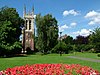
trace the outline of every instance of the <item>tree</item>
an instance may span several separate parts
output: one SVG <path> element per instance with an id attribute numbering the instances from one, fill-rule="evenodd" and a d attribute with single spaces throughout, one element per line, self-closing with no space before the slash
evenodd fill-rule
<path id="1" fill-rule="evenodd" d="M 19 41 L 19 37 L 21 33 L 20 25 L 23 24 L 24 20 L 23 22 L 23 19 L 20 18 L 18 13 L 17 13 L 15 8 L 2 7 L 0 10 L 0 35 L 1 33 L 0 38 L 0 48 L 1 54 L 6 55 L 10 53 L 11 51 L 16 52 L 15 50 L 18 50 L 16 49 L 21 48 L 21 43 Z"/>
<path id="2" fill-rule="evenodd" d="M 88 39 L 89 37 L 88 36 L 86 37 L 79 35 L 79 37 L 78 35 L 74 41 L 76 45 L 77 43 L 78 45 L 83 44 L 88 44 L 89 43 Z"/>
<path id="3" fill-rule="evenodd" d="M 75 50 L 80 52 L 87 51 L 83 49 L 85 49 L 89 46 L 87 46 L 89 42 L 88 38 L 89 40 L 89 36 L 86 37 L 79 35 L 76 37 L 77 38 L 73 40 L 74 46 L 75 47 L 77 48 Z"/>
<path id="4" fill-rule="evenodd" d="M 52 49 L 52 53 L 61 53 L 59 52 L 64 53 L 68 54 L 69 48 L 67 47 L 70 47 L 66 45 L 65 42 L 61 41 L 62 42 L 58 42 L 58 44 Z"/>
<path id="5" fill-rule="evenodd" d="M 58 29 L 57 20 L 56 19 L 51 16 L 53 15 L 48 14 L 42 17 L 39 13 L 39 15 L 37 15 L 35 21 L 36 21 L 37 33 L 38 38 L 36 46 L 38 50 L 44 53 L 47 53 L 47 51 L 53 48 L 57 43 L 58 33 Z"/>
<path id="6" fill-rule="evenodd" d="M 99 27 L 95 29 L 91 35 L 90 34 L 89 40 L 92 45 L 94 45 L 94 47 L 96 51 L 96 52 L 100 52 L 100 28 Z"/>
<path id="7" fill-rule="evenodd" d="M 67 44 L 68 44 L 72 45 L 73 43 L 73 38 L 70 36 L 68 36 L 64 39 L 62 40 Z"/>

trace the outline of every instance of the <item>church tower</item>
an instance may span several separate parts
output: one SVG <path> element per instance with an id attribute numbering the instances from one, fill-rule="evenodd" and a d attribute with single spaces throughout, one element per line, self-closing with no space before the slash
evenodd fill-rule
<path id="1" fill-rule="evenodd" d="M 34 50 L 34 7 L 32 7 L 32 11 L 27 13 L 26 12 L 26 6 L 24 6 L 23 16 L 24 20 L 25 21 L 24 26 L 22 30 L 22 36 L 23 34 L 22 43 L 23 46 L 22 53 L 26 53 L 27 51 L 26 52 L 27 48 L 33 50 Z"/>

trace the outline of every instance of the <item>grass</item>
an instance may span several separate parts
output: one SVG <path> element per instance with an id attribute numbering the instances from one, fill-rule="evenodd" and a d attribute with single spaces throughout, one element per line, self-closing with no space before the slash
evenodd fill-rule
<path id="1" fill-rule="evenodd" d="M 93 62 L 76 59 L 68 58 L 66 57 L 70 55 L 68 54 L 69 55 L 65 54 L 62 56 L 61 56 L 58 54 L 49 54 L 47 55 L 42 55 L 44 56 L 38 55 L 29 55 L 25 57 L 19 57 L 5 58 L 0 58 L 0 70 L 5 70 L 5 69 L 10 67 L 19 66 L 27 64 L 31 64 L 44 63 L 57 63 L 72 64 L 80 64 L 85 66 L 89 66 L 92 67 L 92 68 L 97 70 L 100 71 L 100 63 Z M 83 53 L 84 55 L 85 57 L 85 53 Z M 95 55 L 94 53 L 93 55 Z"/>
<path id="2" fill-rule="evenodd" d="M 74 54 L 69 54 L 69 55 L 82 57 L 86 58 L 99 59 L 100 59 L 100 57 L 97 56 L 97 53 L 88 53 L 84 52 L 84 53 L 77 52 Z"/>

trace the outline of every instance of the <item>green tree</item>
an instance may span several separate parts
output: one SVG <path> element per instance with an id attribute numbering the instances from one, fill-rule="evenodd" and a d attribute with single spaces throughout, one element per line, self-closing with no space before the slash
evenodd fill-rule
<path id="1" fill-rule="evenodd" d="M 96 51 L 96 52 L 100 52 L 100 28 L 98 28 L 100 27 L 96 28 L 90 36 L 89 38 L 90 42 L 90 44 L 94 45 L 94 47 Z"/>
<path id="2" fill-rule="evenodd" d="M 68 55 L 68 50 L 69 52 L 68 47 L 70 46 L 66 47 L 68 46 L 64 43 L 66 42 L 61 41 L 59 42 L 58 43 L 52 50 L 52 53 L 58 53 L 62 52 L 63 53 L 67 53 Z"/>
<path id="3" fill-rule="evenodd" d="M 86 37 L 80 35 L 75 38 L 77 39 L 74 39 L 74 43 L 79 45 L 84 44 L 88 44 L 89 43 L 88 39 L 89 37 L 88 36 Z"/>
<path id="4" fill-rule="evenodd" d="M 1 54 L 6 55 L 10 53 L 8 52 L 12 52 L 12 53 L 17 51 L 14 50 L 18 50 L 16 49 L 21 48 L 21 43 L 19 41 L 19 37 L 21 33 L 20 25 L 23 24 L 24 20 L 23 22 L 23 19 L 20 18 L 18 13 L 17 13 L 15 8 L 2 7 L 0 10 L 0 35 L 1 33 L 0 38 L 0 48 Z"/>
<path id="5" fill-rule="evenodd" d="M 86 36 L 86 37 L 85 36 L 81 36 L 81 35 L 76 36 L 76 39 L 73 40 L 73 44 L 74 44 L 75 49 L 73 48 L 74 50 L 79 52 L 87 51 L 85 49 L 87 49 L 87 47 L 89 47 L 88 43 L 89 44 L 89 36 Z M 88 46 L 87 46 L 88 45 Z M 89 48 L 88 49 L 89 49 Z"/>
<path id="6" fill-rule="evenodd" d="M 61 40 L 66 43 L 66 48 L 65 53 L 72 52 L 73 50 L 73 37 L 69 36 L 68 36 L 65 38 Z"/>
<path id="7" fill-rule="evenodd" d="M 68 44 L 72 45 L 73 43 L 73 37 L 69 36 L 66 37 L 66 38 L 61 41 L 63 41 L 67 44 Z"/>
<path id="8" fill-rule="evenodd" d="M 57 43 L 58 33 L 58 29 L 57 20 L 56 19 L 51 16 L 53 15 L 48 14 L 44 16 L 41 16 L 40 14 L 38 15 L 37 15 L 35 20 L 37 29 L 37 33 L 38 39 L 36 45 L 37 49 L 42 52 L 45 53 L 46 52 L 47 54 L 47 51 L 53 48 Z"/>

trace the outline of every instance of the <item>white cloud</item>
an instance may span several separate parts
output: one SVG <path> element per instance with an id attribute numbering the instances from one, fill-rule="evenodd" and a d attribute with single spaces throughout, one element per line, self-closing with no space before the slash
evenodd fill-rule
<path id="1" fill-rule="evenodd" d="M 73 22 L 69 25 L 72 26 L 76 26 L 78 24 L 75 22 Z"/>
<path id="2" fill-rule="evenodd" d="M 85 16 L 85 18 L 89 19 L 91 21 L 88 23 L 89 25 L 100 24 L 100 12 L 97 12 L 93 10 L 93 11 L 88 12 Z"/>
<path id="3" fill-rule="evenodd" d="M 63 12 L 63 16 L 65 16 L 69 15 L 69 12 L 67 10 Z"/>
<path id="4" fill-rule="evenodd" d="M 62 26 L 59 26 L 59 32 L 61 32 L 69 28 L 66 24 Z"/>
<path id="5" fill-rule="evenodd" d="M 77 14 L 78 16 L 79 12 L 72 9 L 72 10 L 67 11 L 66 9 L 63 13 L 63 16 L 72 15 L 76 16 Z"/>
<path id="6" fill-rule="evenodd" d="M 92 33 L 90 32 L 93 30 L 89 29 L 82 29 L 79 31 L 73 32 L 74 35 L 75 33 L 76 37 L 78 35 L 87 36 Z"/>
<path id="7" fill-rule="evenodd" d="M 95 23 L 94 21 L 91 21 L 87 24 L 92 25 L 96 24 Z"/>
<path id="8" fill-rule="evenodd" d="M 88 12 L 85 17 L 85 18 L 89 18 L 94 17 L 98 15 L 98 13 L 93 10 L 93 11 Z"/>

